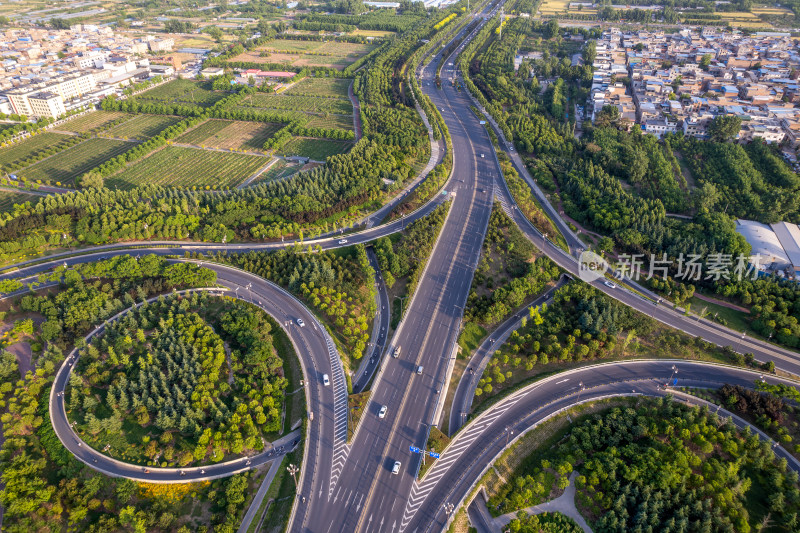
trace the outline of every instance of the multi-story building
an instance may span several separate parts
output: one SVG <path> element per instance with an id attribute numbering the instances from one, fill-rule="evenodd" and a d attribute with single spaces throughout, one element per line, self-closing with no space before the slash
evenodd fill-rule
<path id="1" fill-rule="evenodd" d="M 174 45 L 174 40 L 170 38 L 165 39 L 155 39 L 148 42 L 149 47 L 151 51 L 171 51 Z"/>

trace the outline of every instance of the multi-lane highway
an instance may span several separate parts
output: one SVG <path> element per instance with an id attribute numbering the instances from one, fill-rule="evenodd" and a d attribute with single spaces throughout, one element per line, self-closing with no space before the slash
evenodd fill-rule
<path id="1" fill-rule="evenodd" d="M 409 446 L 425 447 L 430 426 L 434 423 L 447 375 L 448 363 L 453 357 L 460 321 L 492 207 L 493 161 L 489 156 L 492 149 L 487 135 L 477 139 L 469 133 L 481 127 L 474 115 L 460 112 L 468 105 L 465 95 L 432 93 L 433 101 L 447 118 L 455 156 L 453 178 L 446 188 L 451 204 L 439 237 L 406 313 L 391 342 L 390 351 L 400 347 L 399 357 L 385 357 L 372 389 L 371 401 L 354 438 L 339 478 L 327 487 L 318 486 L 313 493 L 303 493 L 309 503 L 309 511 L 301 522 L 299 513 L 292 529 L 298 531 L 392 531 L 399 531 L 403 512 L 422 457 L 409 453 Z M 435 74 L 431 68 L 423 79 L 432 83 Z M 381 406 L 388 407 L 385 418 L 377 417 Z M 391 472 L 396 460 L 402 465 L 396 475 Z"/>
<path id="2" fill-rule="evenodd" d="M 669 375 L 664 362 L 629 362 L 584 369 L 531 386 L 499 403 L 464 428 L 421 483 L 415 480 L 421 457 L 410 452 L 409 446 L 425 448 L 428 433 L 439 417 L 453 359 L 463 308 L 472 280 L 495 194 L 529 239 L 569 273 L 578 274 L 577 258 L 555 246 L 536 231 L 515 206 L 502 178 L 490 138 L 470 110 L 470 98 L 446 82 L 440 91 L 433 88 L 437 63 L 444 62 L 441 77 L 446 80 L 456 75 L 454 57 L 442 58 L 440 51 L 420 74 L 421 87 L 444 117 L 453 142 L 454 169 L 445 191 L 407 218 L 348 235 L 346 244 L 337 235 L 304 242 L 328 248 L 364 243 L 400 230 L 410 221 L 425 216 L 444 201 L 450 201 L 448 216 L 404 318 L 386 351 L 381 347 L 372 352 L 378 366 L 369 407 L 349 446 L 347 442 L 347 392 L 341 363 L 329 335 L 305 307 L 283 290 L 253 275 L 234 269 L 209 263 L 204 265 L 217 271 L 220 284 L 232 289 L 250 286 L 247 296 L 284 324 L 299 354 L 307 385 L 306 391 L 310 418 L 296 505 L 290 526 L 291 531 L 329 532 L 336 531 L 439 531 L 446 522 L 443 503 L 459 503 L 480 474 L 511 438 L 554 411 L 573 402 L 580 380 L 588 387 L 583 399 L 610 394 L 654 391 Z M 622 302 L 688 334 L 743 352 L 753 352 L 759 360 L 774 360 L 777 366 L 800 375 L 800 357 L 792 352 L 748 338 L 716 324 L 691 318 L 669 307 L 655 304 L 637 293 L 596 281 L 591 285 Z M 21 268 L 0 278 L 25 278 L 63 262 L 72 264 L 119 254 L 146 253 L 182 255 L 186 252 L 276 250 L 290 243 L 243 244 L 150 242 L 100 247 L 78 258 L 56 253 L 48 262 L 20 264 Z M 63 417 L 56 432 L 71 452 L 106 473 L 163 482 L 229 475 L 238 465 L 220 465 L 183 472 L 144 469 L 102 460 L 79 445 Z M 682 383 L 752 383 L 753 375 L 744 370 L 680 362 Z M 51 402 L 53 412 L 63 411 L 62 392 L 69 374 L 62 368 L 57 377 Z M 331 387 L 322 385 L 321 375 L 331 375 Z M 392 353 L 398 347 L 399 357 L 380 357 L 380 352 Z M 396 460 L 401 464 L 397 475 L 391 472 Z M 380 406 L 386 406 L 386 417 L 378 417 Z M 307 326 L 297 327 L 296 318 L 303 318 Z M 578 251 L 579 242 L 571 242 L 571 251 Z M 468 390 L 462 393 L 462 405 L 469 397 Z"/>

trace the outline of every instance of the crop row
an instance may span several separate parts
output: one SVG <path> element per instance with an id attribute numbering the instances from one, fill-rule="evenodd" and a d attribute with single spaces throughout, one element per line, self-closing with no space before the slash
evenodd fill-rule
<path id="1" fill-rule="evenodd" d="M 106 182 L 106 186 L 126 189 L 153 184 L 176 187 L 219 188 L 234 187 L 269 162 L 266 157 L 173 146 L 169 146 L 158 151 L 112 176 Z"/>

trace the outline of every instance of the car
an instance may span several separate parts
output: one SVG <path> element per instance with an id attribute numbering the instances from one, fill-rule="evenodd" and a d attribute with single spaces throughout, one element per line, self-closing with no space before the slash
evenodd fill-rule
<path id="1" fill-rule="evenodd" d="M 324 386 L 329 386 L 330 384 L 330 382 L 328 374 L 324 374 L 323 377 L 322 376 Z"/>
<path id="2" fill-rule="evenodd" d="M 385 418 L 387 411 L 387 407 L 386 405 L 382 405 L 377 416 L 381 419 Z"/>
<path id="3" fill-rule="evenodd" d="M 296 322 L 299 327 L 304 327 L 305 325 L 304 320 L 303 322 L 302 318 L 298 318 Z"/>
<path id="4" fill-rule="evenodd" d="M 485 158 L 485 154 L 481 153 L 483 154 L 480 154 L 481 159 L 482 158 Z"/>
<path id="5" fill-rule="evenodd" d="M 393 466 L 392 469 L 392 474 L 396 475 L 400 473 L 399 472 L 401 467 L 402 466 L 400 461 L 395 461 Z"/>
<path id="6" fill-rule="evenodd" d="M 423 366 L 419 365 L 416 370 L 416 374 L 422 374 L 423 370 Z"/>
<path id="7" fill-rule="evenodd" d="M 615 284 L 611 282 L 606 280 L 605 282 L 604 280 L 604 284 L 608 287 L 612 289 L 616 288 L 616 286 Z"/>
<path id="8" fill-rule="evenodd" d="M 348 243 L 348 240 L 346 239 L 342 239 L 338 241 L 338 244 L 343 245 Z"/>
<path id="9" fill-rule="evenodd" d="M 394 348 L 393 354 L 392 354 L 394 358 L 398 358 L 400 354 L 401 350 L 401 347 L 399 345 Z"/>

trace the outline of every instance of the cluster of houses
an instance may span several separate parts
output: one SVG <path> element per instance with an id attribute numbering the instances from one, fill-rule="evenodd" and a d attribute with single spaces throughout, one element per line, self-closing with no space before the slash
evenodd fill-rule
<path id="1" fill-rule="evenodd" d="M 136 38 L 124 33 L 116 33 L 108 26 L 85 25 L 77 24 L 66 30 L 30 29 L 11 29 L 0 33 L 0 113 L 24 115 L 28 117 L 57 117 L 67 112 L 94 104 L 106 96 L 120 92 L 126 85 L 157 76 L 170 76 L 176 73 L 172 64 L 150 56 L 149 52 L 170 51 L 174 45 L 173 39 L 148 35 Z"/>
<path id="2" fill-rule="evenodd" d="M 592 89 L 586 112 L 593 121 L 604 105 L 615 105 L 628 125 L 639 124 L 644 131 L 660 136 L 666 133 L 679 131 L 701 138 L 707 137 L 707 126 L 717 115 L 734 115 L 743 118 L 738 138 L 742 143 L 759 138 L 771 143 L 783 143 L 787 149 L 796 150 L 800 144 L 800 60 L 798 45 L 788 34 L 776 32 L 761 32 L 751 35 L 705 28 L 698 32 L 688 29 L 670 34 L 659 31 L 624 32 L 611 28 L 597 40 L 597 53 L 594 61 Z"/>

